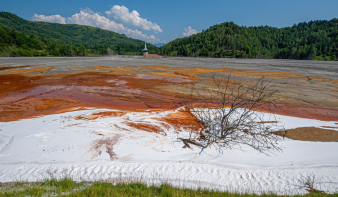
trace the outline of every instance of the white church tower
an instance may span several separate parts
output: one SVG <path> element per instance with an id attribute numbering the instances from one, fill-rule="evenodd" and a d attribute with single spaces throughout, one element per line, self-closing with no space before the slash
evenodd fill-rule
<path id="1" fill-rule="evenodd" d="M 148 54 L 148 50 L 146 46 L 146 42 L 145 44 L 145 48 L 143 50 L 143 55 L 145 58 Z"/>

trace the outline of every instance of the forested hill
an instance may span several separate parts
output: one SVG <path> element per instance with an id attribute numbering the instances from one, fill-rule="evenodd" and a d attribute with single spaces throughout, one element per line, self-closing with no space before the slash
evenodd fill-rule
<path id="1" fill-rule="evenodd" d="M 77 53 L 73 53 L 72 45 L 76 48 L 81 47 L 84 51 L 83 47 L 91 53 L 102 55 L 106 55 L 108 46 L 115 54 L 127 54 L 140 55 L 144 46 L 144 41 L 127 37 L 123 34 L 88 26 L 69 24 L 62 24 L 42 22 L 34 22 L 25 20 L 12 13 L 6 12 L 0 12 L 0 27 L 2 30 L 3 35 L 0 35 L 0 42 L 3 37 L 2 46 L 6 48 L 6 54 L 12 55 L 11 51 L 24 50 L 35 50 L 35 48 L 31 48 L 31 41 L 29 41 L 29 37 L 36 41 L 39 40 L 41 47 L 36 47 L 40 50 L 44 50 L 48 48 L 51 53 L 45 50 L 43 54 L 57 56 L 61 55 L 64 56 L 71 56 Z M 158 51 L 158 48 L 152 45 L 147 43 L 148 49 Z M 17 37 L 13 34 L 20 34 L 21 41 L 17 41 Z M 60 48 L 66 48 L 70 49 L 66 51 L 60 51 Z M 9 36 L 10 40 L 3 40 L 5 36 Z M 25 34 L 28 39 L 27 39 L 21 34 Z M 26 42 L 28 43 L 22 43 L 22 41 Z M 2 49 L 4 52 L 5 48 Z"/>
<path id="2" fill-rule="evenodd" d="M 123 43 L 138 44 L 144 44 L 144 42 L 140 40 L 130 38 L 122 34 L 119 34 L 114 32 L 93 27 L 80 25 L 70 24 L 64 24 L 41 22 L 34 22 L 25 20 L 11 13 L 5 12 L 0 12 L 0 25 L 6 28 L 10 28 L 28 35 L 33 34 L 39 37 L 43 37 L 46 39 L 53 39 L 57 40 L 62 43 L 85 44 L 89 47 L 93 47 L 96 45 L 100 45 L 104 44 L 111 45 Z"/>
<path id="3" fill-rule="evenodd" d="M 212 26 L 208 29 L 197 34 L 188 37 L 177 39 L 161 47 L 161 51 L 165 54 L 172 56 L 193 56 L 216 57 L 260 58 L 273 58 L 296 59 L 312 59 L 337 60 L 338 52 L 338 19 L 333 19 L 329 21 L 322 20 L 313 21 L 296 24 L 291 27 L 277 28 L 265 26 L 251 27 L 238 26 L 232 22 L 228 22 Z"/>

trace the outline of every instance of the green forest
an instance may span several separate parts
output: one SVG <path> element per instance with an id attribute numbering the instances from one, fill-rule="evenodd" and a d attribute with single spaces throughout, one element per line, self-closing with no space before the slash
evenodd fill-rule
<path id="1" fill-rule="evenodd" d="M 110 31 L 83 25 L 69 25 L 53 23 L 27 21 L 9 12 L 0 12 L 0 56 L 77 56 L 100 55 L 107 55 L 109 47 L 111 54 L 128 55 L 141 55 L 144 47 L 144 41 L 130 38 L 122 34 L 120 34 Z M 159 50 L 157 47 L 147 43 L 149 51 L 155 53 Z"/>
<path id="2" fill-rule="evenodd" d="M 189 37 L 181 38 L 175 40 L 161 47 L 161 53 L 170 56 L 212 57 L 218 57 L 223 58 L 227 57 L 246 58 L 265 58 L 288 59 L 306 59 L 329 60 L 337 60 L 338 52 L 338 19 L 333 19 L 329 21 L 321 20 L 306 22 L 295 24 L 291 27 L 277 28 L 265 26 L 253 27 L 238 26 L 232 22 L 228 22 L 212 26 L 208 29 Z"/>

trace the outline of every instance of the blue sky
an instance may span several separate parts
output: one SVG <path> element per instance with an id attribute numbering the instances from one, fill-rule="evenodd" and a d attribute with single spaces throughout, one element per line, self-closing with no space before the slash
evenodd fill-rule
<path id="1" fill-rule="evenodd" d="M 215 24 L 231 21 L 239 25 L 252 26 L 266 25 L 276 27 L 292 26 L 293 24 L 305 21 L 338 18 L 338 0 L 239 0 L 235 1 L 221 0 L 172 0 L 168 1 L 148 0 L 109 0 L 60 0 L 56 1 L 44 0 L 0 0 L 0 10 L 11 12 L 27 20 L 39 20 L 69 24 L 74 23 L 95 26 L 125 34 L 128 36 L 154 43 L 168 42 L 176 38 L 190 35 L 201 31 Z"/>

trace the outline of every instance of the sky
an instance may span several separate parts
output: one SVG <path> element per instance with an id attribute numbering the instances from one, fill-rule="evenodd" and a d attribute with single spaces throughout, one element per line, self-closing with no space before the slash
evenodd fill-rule
<path id="1" fill-rule="evenodd" d="M 148 0 L 61 0 L 54 1 L 48 0 L 0 0 L 0 11 L 4 11 L 13 13 L 27 20 L 53 22 L 67 24 L 80 24 L 93 26 L 124 34 L 130 37 L 140 39 L 152 43 L 166 43 L 175 39 L 191 35 L 202 31 L 213 25 L 231 21 L 241 26 L 255 26 L 266 25 L 276 27 L 282 27 L 291 26 L 296 23 L 313 20 L 330 20 L 334 18 L 338 18 L 338 0 L 235 0 L 172 0 L 168 1 Z"/>

